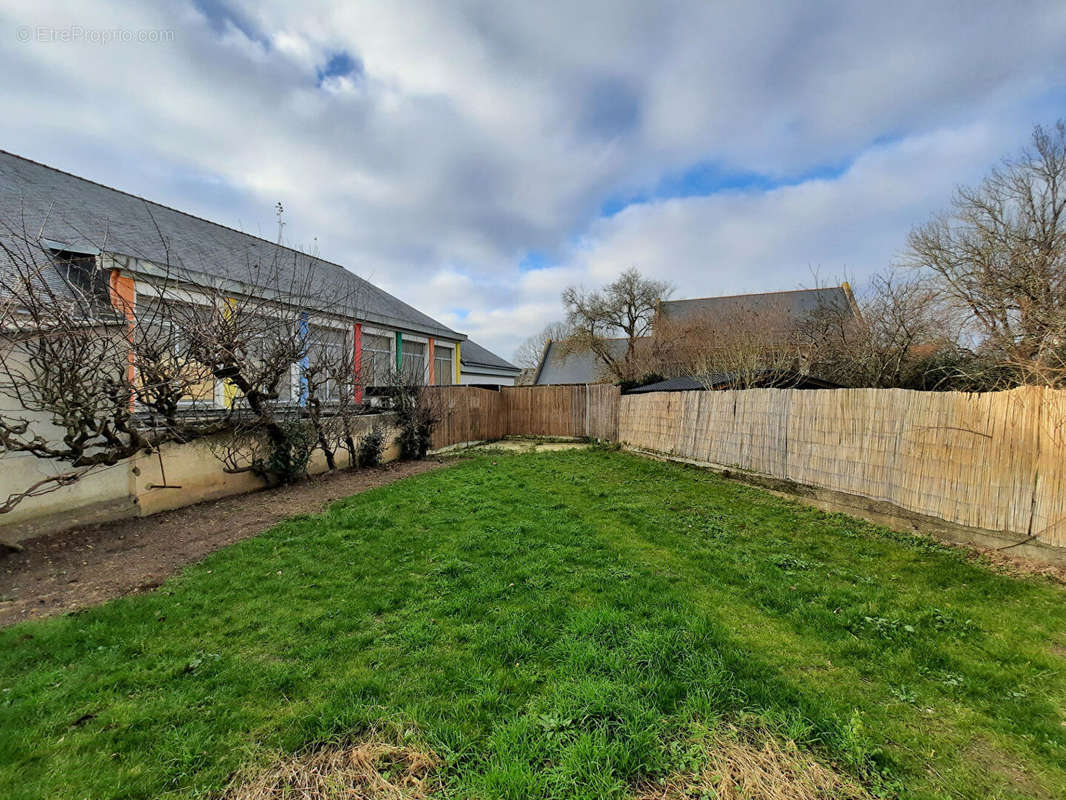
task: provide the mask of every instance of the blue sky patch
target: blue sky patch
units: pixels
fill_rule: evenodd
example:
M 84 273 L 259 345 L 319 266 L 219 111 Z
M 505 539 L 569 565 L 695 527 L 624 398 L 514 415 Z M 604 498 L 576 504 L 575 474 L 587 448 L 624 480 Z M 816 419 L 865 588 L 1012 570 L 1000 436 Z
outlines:
M 780 187 L 797 185 L 814 180 L 833 180 L 843 175 L 853 162 L 853 157 L 839 162 L 818 166 L 802 173 L 788 177 L 773 176 L 752 171 L 738 171 L 725 169 L 715 162 L 700 162 L 680 172 L 664 176 L 653 189 L 629 194 L 612 196 L 600 207 L 601 215 L 607 217 L 613 216 L 631 205 L 676 198 L 703 197 L 730 191 L 769 191 Z
M 317 82 L 320 87 L 327 79 L 345 77 L 362 73 L 362 63 L 344 50 L 330 55 L 325 64 L 317 70 Z
M 220 35 L 224 34 L 230 25 L 245 35 L 250 40 L 255 41 L 269 49 L 270 45 L 269 37 L 265 35 L 242 13 L 221 0 L 192 0 L 194 6 L 205 18 L 214 32 Z
M 519 272 L 525 272 L 532 271 L 546 268 L 552 265 L 552 261 L 545 253 L 538 251 L 528 251 L 518 264 Z

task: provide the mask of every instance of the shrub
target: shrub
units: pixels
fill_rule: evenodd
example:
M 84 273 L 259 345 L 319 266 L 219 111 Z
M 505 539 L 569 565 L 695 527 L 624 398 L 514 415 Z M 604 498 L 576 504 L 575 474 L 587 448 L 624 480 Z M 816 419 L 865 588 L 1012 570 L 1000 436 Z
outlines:
M 424 457 L 432 445 L 433 430 L 440 419 L 440 414 L 433 397 L 424 387 L 413 381 L 399 387 L 392 398 L 396 415 L 396 423 L 400 431 L 396 440 L 399 446 L 401 459 L 416 460 Z
M 400 457 L 406 460 L 416 460 L 424 458 L 431 445 L 432 435 L 432 425 L 425 422 L 420 422 L 416 419 L 410 419 L 403 424 L 397 438 L 400 449 Z
M 265 461 L 262 465 L 262 472 L 283 483 L 290 483 L 305 476 L 310 458 L 317 441 L 313 427 L 306 420 L 280 423 L 283 434 L 282 440 L 272 442 Z
M 380 465 L 385 442 L 385 436 L 380 430 L 374 429 L 364 435 L 359 441 L 357 453 L 357 462 L 359 467 L 374 467 Z

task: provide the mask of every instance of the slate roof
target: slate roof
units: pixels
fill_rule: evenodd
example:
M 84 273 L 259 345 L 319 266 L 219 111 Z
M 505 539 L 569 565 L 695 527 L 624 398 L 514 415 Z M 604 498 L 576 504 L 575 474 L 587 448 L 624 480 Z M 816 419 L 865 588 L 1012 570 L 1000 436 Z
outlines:
M 260 263 L 281 276 L 271 284 L 296 285 L 309 274 L 314 275 L 315 296 L 332 300 L 333 305 L 324 309 L 366 321 L 433 336 L 461 340 L 465 337 L 337 264 L 313 258 L 292 249 L 0 150 L 0 221 L 19 231 L 74 247 L 133 257 L 183 270 L 196 277 L 204 276 L 223 285 L 255 283 L 252 266 Z
M 728 321 L 733 322 L 757 321 L 761 325 L 773 328 L 788 328 L 808 318 L 814 313 L 824 309 L 831 309 L 854 314 L 854 306 L 847 286 L 836 287 L 666 301 L 660 304 L 656 320 L 656 324 L 666 321 L 676 323 Z
M 468 339 L 461 344 L 460 359 L 463 366 L 471 366 L 490 367 L 496 370 L 510 371 L 517 375 L 521 369 L 493 353 L 472 340 Z
M 534 381 L 535 385 L 600 383 L 604 381 L 604 365 L 591 350 L 582 350 L 565 354 L 562 342 L 551 341 L 547 345 Z M 607 340 L 608 346 L 616 359 L 622 359 L 625 354 L 627 340 L 623 338 Z
M 726 388 L 736 385 L 736 373 L 714 373 L 708 377 L 707 385 L 697 378 L 685 376 L 672 378 L 627 390 L 625 394 L 686 391 Z M 807 374 L 783 373 L 772 370 L 764 370 L 765 374 L 757 381 L 758 386 L 764 388 L 828 389 L 844 387 L 840 385 Z
M 635 394 L 661 392 L 702 390 L 705 388 L 701 382 L 694 378 L 685 376 L 672 378 L 665 380 L 630 389 L 624 392 L 626 394 Z

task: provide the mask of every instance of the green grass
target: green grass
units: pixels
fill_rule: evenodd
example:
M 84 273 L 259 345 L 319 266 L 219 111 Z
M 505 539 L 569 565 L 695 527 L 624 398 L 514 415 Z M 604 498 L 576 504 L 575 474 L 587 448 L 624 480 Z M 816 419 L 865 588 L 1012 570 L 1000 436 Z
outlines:
M 839 515 L 827 515 L 697 470 L 600 450 L 525 455 L 487 455 L 338 502 L 325 515 L 298 517 L 208 558 L 152 592 L 83 612 L 0 631 L 0 796 L 7 798 L 144 798 L 216 796 L 236 769 L 385 722 L 398 722 L 442 756 L 449 795 L 485 798 L 623 798 L 634 781 L 692 766 L 694 741 L 720 722 L 754 718 L 884 795 L 919 798 L 1061 797 L 1066 776 L 1066 591 L 1042 580 L 1007 578 L 944 548 Z

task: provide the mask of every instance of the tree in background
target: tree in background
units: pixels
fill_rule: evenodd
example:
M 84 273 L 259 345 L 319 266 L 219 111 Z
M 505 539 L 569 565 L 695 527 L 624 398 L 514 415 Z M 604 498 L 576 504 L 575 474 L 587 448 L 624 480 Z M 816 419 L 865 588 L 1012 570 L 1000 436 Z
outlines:
M 947 304 L 943 303 L 934 287 L 919 275 L 890 269 L 873 276 L 857 302 L 857 313 L 834 306 L 817 309 L 799 330 L 800 346 L 805 355 L 806 369 L 815 376 L 848 387 L 933 389 L 952 388 L 954 369 L 966 355 L 958 345 L 959 327 L 957 316 Z
M 615 382 L 636 379 L 638 341 L 650 334 L 658 303 L 669 296 L 673 289 L 669 283 L 646 278 L 635 268 L 630 268 L 601 290 L 588 292 L 576 287 L 568 287 L 562 294 L 570 334 L 566 341 L 566 350 L 589 349 L 603 365 L 605 371 Z M 620 358 L 610 344 L 611 339 L 625 338 L 625 350 Z
M 980 388 L 998 388 L 1019 384 L 1066 385 L 1066 137 L 1066 121 L 1059 121 L 1050 132 L 1039 126 L 1034 129 L 1030 146 L 992 171 L 978 187 L 958 189 L 949 210 L 916 229 L 909 235 L 907 263 L 926 279 L 934 295 L 963 316 L 964 332 L 975 356 L 959 364 L 959 377 Z
M 533 369 L 537 367 L 546 344 L 550 341 L 564 341 L 570 336 L 570 329 L 564 321 L 557 321 L 548 324 L 540 332 L 525 339 L 515 350 L 513 358 L 515 364 L 524 369 Z

